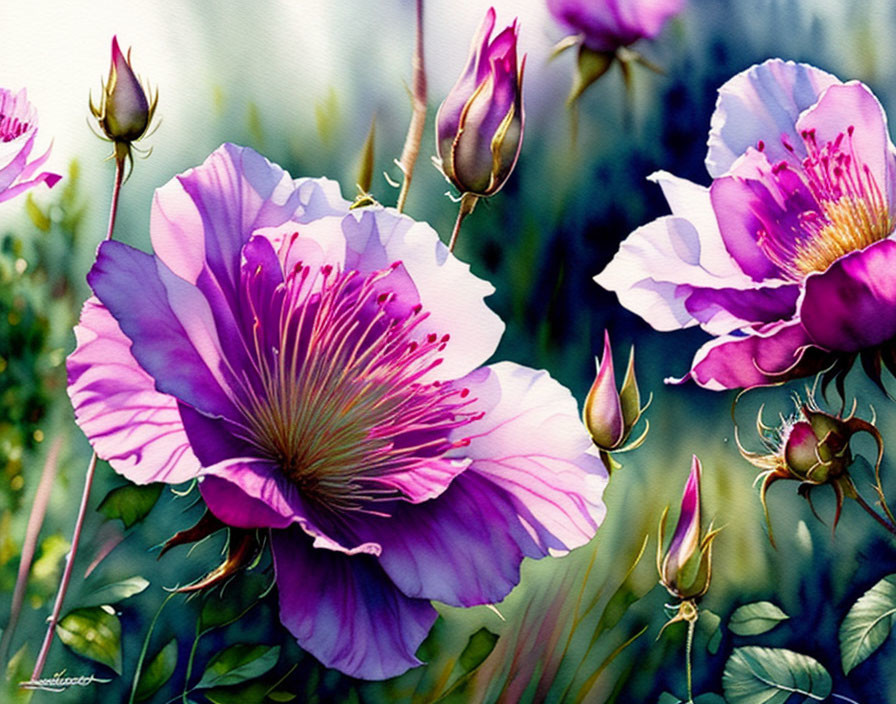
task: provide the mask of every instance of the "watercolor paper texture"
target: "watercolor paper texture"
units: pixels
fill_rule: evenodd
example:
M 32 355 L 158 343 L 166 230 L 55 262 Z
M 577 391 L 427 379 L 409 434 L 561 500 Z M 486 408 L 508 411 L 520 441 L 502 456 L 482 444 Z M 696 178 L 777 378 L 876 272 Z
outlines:
M 892 615 L 896 610 L 896 471 L 891 448 L 896 440 L 896 151 L 887 118 L 896 112 L 892 3 L 796 0 L 471 0 L 68 2 L 0 6 L 0 518 L 0 702 L 692 702 L 896 701 Z

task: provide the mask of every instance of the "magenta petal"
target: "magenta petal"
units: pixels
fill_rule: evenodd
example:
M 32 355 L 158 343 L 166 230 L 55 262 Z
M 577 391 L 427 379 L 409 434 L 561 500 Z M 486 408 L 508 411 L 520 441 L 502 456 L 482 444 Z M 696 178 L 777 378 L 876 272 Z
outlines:
M 599 364 L 595 380 L 586 399 L 584 411 L 585 422 L 595 443 L 601 448 L 616 448 L 623 438 L 625 431 L 621 402 L 615 379 L 609 333 L 605 329 L 603 357 Z
M 802 141 L 795 126 L 800 114 L 815 103 L 824 89 L 840 82 L 834 75 L 808 65 L 773 58 L 735 76 L 722 86 L 711 122 L 706 163 L 709 174 L 714 178 L 722 177 L 748 148 L 756 148 L 761 140 L 770 163 L 789 158 L 789 154 L 782 142 L 782 135 L 796 149 L 800 158 L 806 156 Z
M 68 390 L 78 423 L 102 459 L 108 460 L 116 471 L 138 484 L 153 482 L 179 483 L 198 476 L 200 467 L 185 433 L 176 398 L 156 391 L 154 381 L 140 366 L 131 354 L 130 343 L 111 314 L 94 297 L 84 304 L 79 323 L 75 330 L 78 345 L 67 361 L 69 381 Z
M 806 277 L 804 296 L 800 304 L 800 318 L 812 342 L 833 351 L 852 352 L 876 346 L 896 337 L 896 242 L 888 239 L 874 244 L 863 250 L 850 253 L 835 262 L 824 272 Z
M 156 258 L 119 242 L 109 241 L 100 245 L 96 262 L 88 275 L 88 281 L 98 297 L 116 319 L 127 337 L 133 342 L 132 353 L 139 363 L 155 380 L 158 389 L 209 413 L 234 418 L 239 417 L 223 387 L 220 353 L 213 348 L 213 326 L 202 307 L 201 294 L 186 282 L 172 275 Z M 168 286 L 178 283 L 179 296 L 170 300 Z M 140 283 L 139 293 L 134 290 L 135 281 Z
M 760 287 L 750 290 L 722 288 L 718 289 L 696 289 L 686 298 L 686 308 L 691 315 L 708 329 L 712 328 L 714 321 L 724 319 L 727 324 L 720 326 L 729 330 L 734 327 L 730 324 L 735 321 L 740 324 L 735 327 L 742 327 L 792 318 L 800 292 L 799 283 L 781 283 Z
M 674 559 L 682 566 L 696 549 L 699 537 L 700 521 L 700 480 L 701 466 L 697 457 L 693 455 L 691 470 L 683 492 L 678 522 L 667 552 L 668 557 Z
M 279 596 L 281 621 L 297 639 L 298 643 L 326 666 L 336 668 L 351 676 L 366 679 L 384 679 L 398 675 L 422 663 L 414 655 L 438 615 L 427 600 L 408 597 L 399 591 L 384 573 L 374 557 L 367 555 L 351 556 L 313 548 L 305 533 L 294 529 L 272 531 L 272 545 Z
M 770 324 L 762 329 L 744 336 L 731 335 L 718 338 L 707 343 L 697 352 L 690 372 L 680 380 L 670 379 L 666 381 L 679 383 L 691 378 L 704 388 L 719 390 L 760 386 L 779 383 L 790 378 L 787 372 L 801 361 L 807 346 L 813 344 L 803 327 L 798 321 Z
M 200 486 L 201 493 L 210 510 L 224 523 L 243 528 L 286 528 L 295 523 L 314 539 L 314 547 L 350 554 L 380 554 L 380 545 L 369 541 L 346 546 L 343 540 L 329 534 L 322 528 L 313 508 L 306 503 L 297 485 L 289 481 L 273 461 L 254 458 L 234 458 L 205 469 Z

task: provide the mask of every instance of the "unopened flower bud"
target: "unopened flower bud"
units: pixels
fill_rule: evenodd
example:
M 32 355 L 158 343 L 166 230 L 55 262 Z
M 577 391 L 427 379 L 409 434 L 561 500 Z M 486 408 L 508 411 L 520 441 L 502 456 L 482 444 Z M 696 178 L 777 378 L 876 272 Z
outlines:
M 691 470 L 683 492 L 678 522 L 670 543 L 664 555 L 662 549 L 664 540 L 665 524 L 668 508 L 664 511 L 660 523 L 657 556 L 657 567 L 661 582 L 672 595 L 684 600 L 696 599 L 704 595 L 709 587 L 711 576 L 711 544 L 719 532 L 710 526 L 701 536 L 701 516 L 700 493 L 701 465 L 697 457 L 693 456 Z
M 597 372 L 595 380 L 586 399 L 583 411 L 583 419 L 595 445 L 600 449 L 606 452 L 631 450 L 639 446 L 644 440 L 649 429 L 649 424 L 645 424 L 645 430 L 638 439 L 625 446 L 631 432 L 640 419 L 647 406 L 641 406 L 639 392 L 634 369 L 634 347 L 631 348 L 628 364 L 621 389 L 617 392 L 609 335 L 605 330 L 603 359 L 596 359 Z
M 766 497 L 768 488 L 777 480 L 795 480 L 800 482 L 799 492 L 811 502 L 810 490 L 822 485 L 830 485 L 834 490 L 836 501 L 834 528 L 839 520 L 844 498 L 855 492 L 848 471 L 853 461 L 850 445 L 851 438 L 857 433 L 864 432 L 872 435 L 878 446 L 878 469 L 882 458 L 883 444 L 881 435 L 873 424 L 854 416 L 855 406 L 846 418 L 819 410 L 811 395 L 805 404 L 799 404 L 796 417 L 785 420 L 780 428 L 770 428 L 762 423 L 761 416 L 756 420 L 760 436 L 768 452 L 764 454 L 746 451 L 737 441 L 742 456 L 756 466 L 764 470 L 756 479 L 761 482 L 760 495 L 772 545 L 774 541 Z
M 517 26 L 516 21 L 490 41 L 495 22 L 495 9 L 490 7 L 472 44 L 470 57 L 465 70 L 440 107 L 436 118 L 437 164 L 445 176 L 462 194 L 469 193 L 479 196 L 490 196 L 500 190 L 513 169 L 519 154 L 524 128 L 524 118 L 521 89 L 525 56 L 517 70 Z
M 157 93 L 150 98 L 132 69 L 129 49 L 127 57 L 121 51 L 116 37 L 113 37 L 110 69 L 108 81 L 103 85 L 100 106 L 95 106 L 91 97 L 90 108 L 105 136 L 116 145 L 115 153 L 117 159 L 130 155 L 129 145 L 144 136 L 152 119 L 157 103 Z

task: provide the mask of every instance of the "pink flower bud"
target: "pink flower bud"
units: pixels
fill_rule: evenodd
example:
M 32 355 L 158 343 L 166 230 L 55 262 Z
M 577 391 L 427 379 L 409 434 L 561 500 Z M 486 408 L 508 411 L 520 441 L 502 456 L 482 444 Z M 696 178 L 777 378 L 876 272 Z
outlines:
M 642 435 L 627 448 L 623 448 L 631 433 L 646 408 L 640 405 L 640 397 L 634 370 L 634 348 L 632 347 L 626 372 L 621 389 L 617 392 L 609 335 L 605 330 L 603 358 L 597 361 L 597 375 L 585 402 L 583 413 L 583 419 L 595 445 L 606 452 L 633 449 L 641 444 L 646 437 L 647 427 Z
M 131 67 L 129 50 L 127 57 L 121 51 L 117 41 L 117 37 L 113 37 L 111 62 L 109 77 L 103 88 L 100 106 L 95 106 L 91 100 L 90 107 L 104 134 L 113 142 L 127 145 L 139 139 L 146 133 L 156 107 L 157 94 L 150 99 Z
M 711 576 L 711 545 L 718 532 L 710 527 L 701 537 L 701 516 L 700 493 L 701 466 L 697 457 L 693 456 L 691 470 L 683 494 L 678 522 L 670 544 L 663 556 L 662 549 L 666 516 L 668 509 L 663 514 L 660 524 L 660 533 L 657 556 L 657 566 L 660 576 L 660 581 L 670 593 L 684 600 L 696 599 L 705 594 L 709 587 Z
M 495 22 L 495 9 L 490 7 L 473 41 L 470 56 L 465 70 L 440 107 L 436 119 L 438 163 L 446 178 L 462 192 L 488 197 L 500 190 L 513 169 L 518 157 L 524 129 L 524 119 L 521 90 L 525 57 L 517 70 L 517 26 L 516 21 L 490 41 Z
M 28 100 L 25 89 L 15 93 L 0 87 L 0 203 L 40 183 L 46 183 L 48 187 L 53 187 L 62 177 L 54 173 L 42 172 L 35 176 L 35 172 L 49 158 L 49 149 L 41 156 L 29 162 L 28 158 L 34 145 L 37 133 L 37 112 Z

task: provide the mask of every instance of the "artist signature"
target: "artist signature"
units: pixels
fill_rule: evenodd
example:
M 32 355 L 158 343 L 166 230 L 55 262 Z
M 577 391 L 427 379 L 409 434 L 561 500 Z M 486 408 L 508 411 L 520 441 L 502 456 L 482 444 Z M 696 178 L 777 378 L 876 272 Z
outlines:
M 107 683 L 113 680 L 98 678 L 93 675 L 71 676 L 67 677 L 63 676 L 65 672 L 64 670 L 50 678 L 20 682 L 19 687 L 24 689 L 39 690 L 55 692 L 61 692 L 73 686 L 88 686 L 95 683 Z

